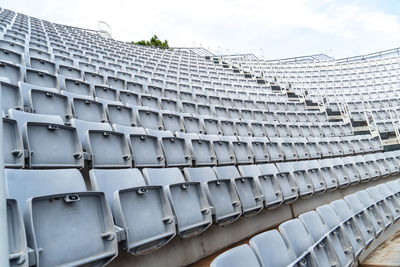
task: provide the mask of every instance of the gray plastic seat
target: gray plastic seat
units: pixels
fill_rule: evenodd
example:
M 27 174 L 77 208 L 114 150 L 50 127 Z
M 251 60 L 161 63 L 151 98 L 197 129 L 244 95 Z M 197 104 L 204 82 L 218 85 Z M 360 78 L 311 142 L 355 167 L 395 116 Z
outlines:
M 3 150 L 4 166 L 7 168 L 24 168 L 24 149 L 21 134 L 18 128 L 17 122 L 14 120 L 3 118 Z
M 368 169 L 371 175 L 371 180 L 375 180 L 380 178 L 381 176 L 381 174 L 379 168 L 376 163 L 375 158 L 372 154 L 366 154 L 364 155 L 363 156 L 365 164 L 365 165 Z
M 276 165 L 278 172 L 276 175 L 282 191 L 285 204 L 286 203 L 291 203 L 295 201 L 299 197 L 306 198 L 312 196 L 314 192 L 313 189 L 312 183 L 309 178 L 310 177 L 305 176 L 301 177 L 302 176 L 294 176 L 295 168 L 291 162 L 285 162 L 281 163 L 277 163 Z
M 111 76 L 107 77 L 107 83 L 110 87 L 118 90 L 122 90 L 125 89 L 125 80 L 115 77 L 109 77 Z
M 218 121 L 218 120 L 211 118 L 205 118 L 201 121 L 203 121 L 203 126 L 204 134 L 215 135 L 217 135 L 222 134 Z
M 203 127 L 201 122 L 199 118 L 188 115 L 184 115 L 183 118 L 184 127 L 185 127 L 187 133 L 203 133 Z
M 264 128 L 266 132 L 266 136 L 269 137 L 277 137 L 279 136 L 276 126 L 275 128 L 275 124 L 271 123 L 264 123 Z
M 24 126 L 23 139 L 29 154 L 28 164 L 30 168 L 82 168 L 84 161 L 82 148 L 77 135 L 75 128 L 59 124 L 36 122 L 27 122 Z
M 160 114 L 156 111 L 145 108 L 137 108 L 136 111 L 137 124 L 145 128 L 157 130 L 162 130 L 163 128 Z
M 138 169 L 121 169 L 109 170 L 93 169 L 89 171 L 92 190 L 104 192 L 113 213 L 116 225 L 124 229 L 126 233 L 126 240 L 123 240 L 123 247 L 133 255 L 140 255 L 151 252 L 167 244 L 176 234 L 174 217 L 169 202 L 162 186 L 148 186 L 144 178 Z
M 23 108 L 23 102 L 22 95 L 21 91 L 19 87 L 5 82 L 4 81 L 0 81 L 1 91 L 1 106 L 4 113 L 7 113 L 9 109 L 13 109 L 22 110 Z
M 386 177 L 390 175 L 391 173 L 390 167 L 389 166 L 383 153 L 376 153 L 374 154 L 364 155 L 364 158 L 371 158 L 369 159 L 375 158 L 375 162 L 377 167 L 378 167 L 381 177 Z
M 331 231 L 337 231 L 341 233 L 341 235 L 346 236 L 351 245 L 354 254 L 354 258 L 358 258 L 358 257 L 363 251 L 365 247 L 364 239 L 362 234 L 358 226 L 355 221 L 354 216 L 344 220 L 338 215 L 335 209 L 332 205 L 327 204 L 319 207 L 316 210 L 319 215 Z M 341 241 L 342 247 L 347 247 L 345 240 Z M 351 251 L 347 251 L 347 253 L 351 253 Z
M 164 152 L 165 158 L 165 167 L 182 167 L 191 166 L 191 157 L 190 153 L 184 138 L 175 137 L 173 136 L 165 136 L 161 138 L 161 144 Z
M 50 115 L 57 115 L 61 117 L 65 121 L 69 121 L 72 117 L 72 111 L 68 101 L 68 97 L 60 94 L 48 91 L 33 89 L 31 89 L 29 93 L 30 95 L 30 105 L 34 113 Z
M 212 142 L 214 150 L 217 160 L 217 165 L 231 165 L 235 164 L 235 160 L 236 160 L 232 145 L 230 142 L 234 137 L 224 137 L 224 140 L 221 140 L 219 136 L 215 135 L 204 135 L 202 138 L 206 140 L 210 140 Z
M 273 162 L 277 162 L 285 160 L 284 159 L 284 152 L 283 152 L 280 140 L 280 138 L 270 138 L 270 142 L 266 142 L 267 149 L 270 156 L 271 161 Z
M 127 82 L 126 86 L 129 91 L 136 93 L 144 93 L 145 89 L 143 84 L 136 82 Z
M 377 201 L 375 201 L 367 190 L 362 190 L 355 193 L 360 201 L 364 206 L 367 209 L 372 211 L 375 217 L 378 218 L 377 222 L 379 226 L 383 226 L 384 228 L 388 228 L 393 222 L 393 217 L 389 209 L 386 205 L 382 199 Z
M 252 137 L 239 137 L 238 141 L 236 137 L 232 138 L 231 139 L 231 143 L 235 156 L 236 164 L 250 164 L 254 163 L 254 159 L 253 152 L 248 142 L 247 141 L 248 139 L 252 140 L 254 138 Z M 221 140 L 224 140 L 228 137 L 222 136 L 221 135 Z
M 26 82 L 35 85 L 43 87 L 52 88 L 58 88 L 58 84 L 56 76 L 48 73 L 37 70 L 31 69 L 26 69 Z
M 140 132 L 129 135 L 129 144 L 132 154 L 133 163 L 134 167 L 165 167 L 165 159 L 163 151 L 161 145 L 157 136 L 152 135 L 145 132 Z M 144 150 L 147 153 L 143 153 Z
M 230 179 L 218 179 L 211 167 L 201 167 L 197 168 L 184 168 L 184 174 L 188 181 L 198 182 L 201 183 L 206 195 L 212 211 L 214 221 L 219 225 L 224 225 L 229 224 L 235 221 L 240 217 L 242 213 L 240 200 L 233 183 Z
M 221 254 L 217 257 L 211 262 L 210 267 L 240 267 L 244 266 L 253 267 L 261 267 L 260 263 L 259 263 L 257 258 L 253 251 L 248 244 L 243 245 L 232 248 L 225 252 Z
M 229 120 L 220 120 L 220 127 L 223 134 L 223 135 L 228 136 L 237 136 L 238 134 L 233 121 Z
M 64 86 L 65 87 L 61 88 L 70 93 L 78 96 L 82 95 L 85 96 L 89 96 L 93 97 L 93 93 L 90 84 L 83 82 L 79 80 L 75 80 L 67 78 L 64 81 Z
M 308 152 L 310 160 L 311 159 L 317 159 L 321 158 L 322 154 L 321 150 L 320 150 L 318 142 L 312 138 L 305 139 L 304 137 L 303 141 L 306 145 Z
M 332 156 L 334 157 L 341 156 L 349 154 L 350 153 L 345 153 L 345 149 L 347 152 L 350 148 L 348 145 L 346 150 L 343 146 L 342 140 L 338 137 L 331 137 L 326 139 L 329 143 L 330 148 L 331 146 Z M 351 152 L 350 154 L 352 154 Z
M 250 176 L 246 177 L 242 177 L 236 167 L 232 166 L 218 166 L 213 168 L 219 180 L 220 179 L 230 179 L 234 185 L 239 197 L 240 201 L 242 205 L 242 209 L 243 215 L 247 217 L 255 215 L 260 212 L 263 208 L 263 197 L 257 184 L 254 177 Z
M 353 217 L 363 237 L 365 243 L 365 247 L 369 245 L 374 239 L 375 237 L 375 233 L 372 225 L 368 218 L 364 215 L 359 212 L 353 211 L 343 198 L 335 201 L 331 202 L 331 205 L 335 208 L 336 212 L 341 219 L 343 221 L 347 220 L 351 217 Z
M 368 182 L 370 179 L 371 181 L 372 176 L 363 156 L 358 155 L 353 157 L 354 164 L 358 170 L 361 182 Z
M 370 206 L 366 207 L 361 201 L 355 193 L 345 196 L 344 198 L 354 213 L 355 213 L 365 221 L 369 220 L 365 224 L 369 223 L 372 227 L 375 233 L 375 238 L 377 237 L 383 232 L 384 228 L 383 224 L 383 220 L 378 212 L 374 208 L 374 206 Z
M 107 118 L 105 109 L 103 104 L 99 102 L 91 100 L 80 98 L 73 98 L 71 104 L 75 118 L 82 120 L 94 122 L 107 122 Z
M 20 81 L 22 81 L 22 76 L 20 67 L 17 66 L 3 61 L 0 61 L 0 80 L 1 80 L 7 83 L 16 84 Z
M 354 257 L 352 248 L 350 243 L 346 235 L 343 230 L 339 226 L 330 231 L 327 225 L 323 222 L 321 218 L 316 211 L 310 211 L 299 215 L 299 218 L 304 225 L 311 237 L 314 243 L 319 245 L 324 244 L 328 253 L 327 254 L 332 257 L 332 259 L 336 260 L 335 257 L 336 256 L 341 266 L 351 266 L 354 262 Z M 332 253 L 336 255 L 332 256 Z
M 70 66 L 60 65 L 58 67 L 58 74 L 59 74 L 65 77 L 73 79 L 82 79 L 82 73 L 80 69 L 74 68 Z
M 7 205 L 6 203 L 7 211 L 8 238 L 9 254 L 9 261 L 10 267 L 28 267 L 29 263 L 27 249 L 27 244 L 25 231 L 24 224 L 16 199 L 7 199 Z
M 153 109 L 160 109 L 160 105 L 159 100 L 158 98 L 150 95 L 141 95 L 140 97 L 140 101 L 142 105 L 142 106 L 147 107 Z
M 265 138 L 258 138 L 256 137 L 249 142 L 251 149 L 253 153 L 255 163 L 266 163 L 271 161 L 270 158 L 269 151 L 268 153 L 267 147 L 265 141 L 268 141 L 269 143 L 269 140 Z
M 95 85 L 94 88 L 94 94 L 96 98 L 98 98 L 110 101 L 119 101 L 118 96 L 117 90 L 115 89 L 103 86 Z
M 166 130 L 173 132 L 185 132 L 185 129 L 182 121 L 180 115 L 167 111 L 168 112 L 163 111 L 161 117 L 162 115 L 162 122 L 164 127 L 162 127 Z
M 159 169 L 145 168 L 142 173 L 150 185 L 163 185 L 176 218 L 178 233 L 181 237 L 186 238 L 195 236 L 206 230 L 212 224 L 212 214 L 206 197 L 200 183 L 196 182 L 186 182 L 179 168 L 169 168 Z
M 292 163 L 294 168 L 293 173 L 293 175 L 297 185 L 301 182 L 302 185 L 312 185 L 313 192 L 314 194 L 318 194 L 322 193 L 326 191 L 326 186 L 325 181 L 322 176 L 315 175 L 317 174 L 312 172 L 314 172 L 314 170 L 309 172 L 309 168 L 307 164 L 307 161 L 297 161 Z M 303 191 L 300 189 L 300 185 L 298 190 Z M 307 191 L 309 190 L 304 190 Z
M 276 173 L 277 171 L 275 165 L 271 164 L 266 164 L 264 165 L 242 165 L 238 167 L 240 174 L 244 177 L 253 177 L 259 188 L 263 196 L 264 206 L 269 209 L 277 208 L 283 202 L 283 198 L 281 189 L 276 177 Z M 261 169 L 266 172 L 264 174 Z
M 375 202 L 382 202 L 385 209 L 390 215 L 392 217 L 393 221 L 397 221 L 400 217 L 400 210 L 398 204 L 398 203 L 394 198 L 389 196 L 387 197 L 381 192 L 377 186 L 373 186 L 375 187 L 370 187 L 366 189 L 371 196 Z
M 198 135 L 190 137 L 189 136 L 184 138 L 186 138 L 186 143 L 188 144 L 191 151 L 192 157 L 192 165 L 195 166 L 213 166 L 217 164 L 217 160 L 215 152 L 211 141 L 206 139 L 201 139 Z
M 325 249 L 327 246 L 324 244 L 323 248 L 318 249 L 318 245 L 314 247 L 312 238 L 308 233 L 302 222 L 298 219 L 293 219 L 283 223 L 279 225 L 279 230 L 281 234 L 288 246 L 293 252 L 296 258 L 303 258 L 302 263 L 305 265 L 326 266 L 330 266 L 338 264 L 337 259 L 332 259 Z
M 56 73 L 56 66 L 53 62 L 43 59 L 36 58 L 32 57 L 29 58 L 30 67 L 33 69 L 43 71 L 53 75 L 57 74 Z
M 279 140 L 281 144 L 281 145 L 285 160 L 286 161 L 298 160 L 299 159 L 299 155 L 298 155 L 296 150 L 295 143 L 293 143 L 292 138 L 283 138 Z
M 354 158 L 353 156 L 349 156 L 347 157 L 343 157 L 342 160 L 344 168 L 349 177 L 350 185 L 353 185 L 359 183 L 361 179 L 360 178 L 361 174 L 360 176 L 359 170 L 355 164 Z
M 310 137 L 308 139 L 310 143 L 316 143 L 318 147 L 321 154 L 321 158 L 325 158 L 332 157 L 333 155 L 332 147 L 328 141 L 326 140 L 328 139 L 323 139 L 315 137 Z
M 307 164 L 307 168 L 308 176 L 309 174 L 311 180 L 314 181 L 322 180 L 324 183 L 327 191 L 331 191 L 335 190 L 338 186 L 337 182 L 337 178 L 335 176 L 331 176 L 332 171 L 330 167 L 325 165 L 323 167 L 318 160 L 312 160 L 304 162 Z
M 243 121 L 237 121 L 233 124 L 235 124 L 235 127 L 239 136 L 252 136 L 253 134 L 251 128 L 250 128 L 248 123 Z
M 339 187 L 345 187 L 349 185 L 350 183 L 350 177 L 345 167 L 344 166 L 343 160 L 340 158 L 334 158 L 330 159 L 327 159 L 323 161 L 319 161 L 322 162 L 320 163 L 325 162 L 330 165 L 335 174 L 335 176 L 337 179 Z
M 86 133 L 86 135 L 88 150 L 87 152 L 91 155 L 91 161 L 92 167 L 97 168 L 127 168 L 132 167 L 132 159 L 126 139 L 123 133 L 120 133 L 106 130 L 96 129 L 89 129 Z
M 89 264 L 101 266 L 107 264 L 117 255 L 118 247 L 112 216 L 103 192 L 87 192 L 83 178 L 78 169 L 44 170 L 14 170 L 10 169 L 5 171 L 8 197 L 15 198 L 19 204 L 26 220 L 25 225 L 27 236 L 28 246 L 34 250 L 37 266 L 76 265 L 82 265 Z
M 271 230 L 259 234 L 251 238 L 249 242 L 250 246 L 253 250 L 262 266 L 264 267 L 289 266 L 293 262 L 295 258 L 292 251 L 288 248 L 283 238 L 280 233 L 276 230 Z
M 396 156 L 393 152 L 385 152 L 383 153 L 386 160 L 387 165 L 388 165 L 392 175 L 394 174 L 398 174 L 399 172 L 399 166 L 397 161 Z
M 107 110 L 108 117 L 110 121 L 111 124 L 116 124 L 126 126 L 131 126 L 135 127 L 137 125 L 132 108 L 120 105 L 110 104 L 108 104 L 106 108 Z
M 376 187 L 384 198 L 389 202 L 392 203 L 388 205 L 391 205 L 393 207 L 394 217 L 393 215 L 394 220 L 398 220 L 399 219 L 400 207 L 400 199 L 399 194 L 396 193 L 396 194 L 389 188 L 387 184 L 380 184 L 376 186 Z
M 139 106 L 140 104 L 139 95 L 130 91 L 121 90 L 120 92 L 119 90 L 119 96 L 121 100 L 122 103 L 128 106 Z

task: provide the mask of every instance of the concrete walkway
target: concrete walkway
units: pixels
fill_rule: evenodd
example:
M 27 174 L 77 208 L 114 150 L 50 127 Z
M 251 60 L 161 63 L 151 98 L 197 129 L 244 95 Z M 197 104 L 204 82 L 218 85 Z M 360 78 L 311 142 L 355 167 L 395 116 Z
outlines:
M 400 266 L 400 231 L 399 231 L 389 239 L 382 244 L 373 252 L 372 252 L 360 266 L 367 267 L 384 267 L 382 266 L 391 267 Z

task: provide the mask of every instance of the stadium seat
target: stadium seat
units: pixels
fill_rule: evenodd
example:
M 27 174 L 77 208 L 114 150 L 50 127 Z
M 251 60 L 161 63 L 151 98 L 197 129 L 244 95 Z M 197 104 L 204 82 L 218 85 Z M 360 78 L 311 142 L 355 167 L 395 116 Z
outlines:
M 206 230 L 212 224 L 212 216 L 208 202 L 200 183 L 196 182 L 186 182 L 179 168 L 166 168 L 162 169 L 144 168 L 142 173 L 150 185 L 159 185 L 164 186 L 167 195 L 176 218 L 178 233 L 181 237 L 186 238 L 195 236 Z
M 5 170 L 8 197 L 15 198 L 20 205 L 26 219 L 25 224 L 28 246 L 33 249 L 36 257 L 37 266 L 74 265 L 93 264 L 104 265 L 111 261 L 117 254 L 117 241 L 112 216 L 103 192 L 86 192 L 85 182 L 77 169 L 43 170 L 11 170 Z
M 140 255 L 148 253 L 160 248 L 169 242 L 176 234 L 174 217 L 168 200 L 162 186 L 148 186 L 144 178 L 138 169 L 115 169 L 111 170 L 93 169 L 89 171 L 92 190 L 104 192 L 113 213 L 116 225 L 123 228 L 126 233 L 126 240 L 123 241 L 123 247 L 133 255 Z M 151 213 L 145 211 L 151 211 Z

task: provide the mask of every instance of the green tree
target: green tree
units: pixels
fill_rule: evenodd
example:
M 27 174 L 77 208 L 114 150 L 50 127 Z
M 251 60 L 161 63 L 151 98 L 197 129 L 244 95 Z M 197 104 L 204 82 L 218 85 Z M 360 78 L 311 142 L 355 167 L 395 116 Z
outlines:
M 151 46 L 163 48 L 169 48 L 168 41 L 166 40 L 163 41 L 159 40 L 158 36 L 154 34 L 149 41 L 141 40 L 136 42 L 132 41 L 132 44 L 143 45 L 147 46 Z

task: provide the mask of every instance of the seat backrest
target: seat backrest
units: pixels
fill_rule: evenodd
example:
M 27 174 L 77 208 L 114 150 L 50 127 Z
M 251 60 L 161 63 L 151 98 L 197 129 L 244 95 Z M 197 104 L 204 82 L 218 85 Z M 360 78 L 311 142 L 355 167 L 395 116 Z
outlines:
M 107 107 L 107 113 L 111 124 L 117 124 L 127 126 L 136 126 L 136 123 L 133 110 L 129 107 L 124 106 L 120 105 L 108 104 Z
M 113 196 L 115 191 L 129 188 L 145 186 L 146 182 L 141 172 L 137 169 L 112 169 L 108 170 L 102 169 L 91 169 L 89 173 L 90 177 L 90 183 L 93 191 L 99 191 L 104 192 L 106 196 L 111 208 L 112 208 Z
M 241 177 L 241 176 L 238 170 L 235 166 L 218 166 L 213 168 L 216 174 L 219 179 L 232 179 Z
M 103 104 L 99 102 L 87 99 L 81 98 L 73 98 L 71 103 L 73 110 L 75 119 L 76 118 L 82 120 L 90 121 L 95 122 L 106 122 L 107 120 L 106 113 Z
M 81 174 L 77 169 L 44 170 L 29 170 L 5 169 L 5 174 L 7 197 L 16 199 L 22 212 L 24 212 L 26 200 L 32 197 L 71 192 L 82 192 L 86 191 L 85 183 Z
M 60 116 L 52 115 L 35 114 L 21 111 L 17 110 L 10 110 L 9 113 L 9 118 L 10 118 L 17 121 L 18 127 L 21 134 L 23 133 L 24 125 L 28 122 L 39 122 L 57 124 L 62 124 L 64 123 Z
M 61 124 L 46 123 L 38 122 L 27 122 L 24 127 L 23 138 L 29 153 L 29 166 L 32 168 L 81 168 L 84 164 L 83 151 L 75 128 Z
M 283 223 L 279 225 L 279 230 L 281 234 L 286 241 L 289 246 L 293 251 L 297 259 L 313 245 L 313 241 L 300 219 L 293 219 Z
M 327 226 L 328 226 L 329 230 L 331 230 L 335 228 L 340 224 L 342 220 L 341 220 L 336 212 L 336 211 L 332 205 L 327 204 L 322 206 L 321 206 L 316 209 L 317 212 Z
M 87 152 L 89 149 L 87 141 L 87 132 L 90 130 L 97 130 L 112 131 L 112 130 L 111 126 L 107 123 L 94 122 L 77 119 L 73 118 L 72 120 L 71 118 L 71 126 L 75 127 L 78 135 L 78 137 L 82 145 L 83 150 Z
M 287 246 L 285 242 L 280 233 L 276 230 L 270 230 L 257 235 L 250 239 L 249 243 L 254 252 L 259 260 L 262 266 L 267 267 L 282 266 L 286 266 L 290 264 L 294 260 L 294 256 L 291 251 Z
M 26 72 L 26 82 L 32 84 L 37 85 L 42 87 L 53 88 L 58 88 L 58 84 L 56 76 L 39 70 L 27 69 Z
M 212 261 L 210 265 L 212 267 L 243 267 L 241 266 L 256 267 L 261 266 L 257 259 L 257 258 L 253 251 L 249 246 L 250 245 L 245 244 L 240 246 L 235 247 L 221 254 Z
M 164 186 L 172 184 L 181 183 L 185 182 L 184 176 L 182 175 L 181 171 L 177 168 L 165 168 L 161 169 L 151 168 L 144 168 L 143 170 L 143 174 L 144 176 L 147 180 L 150 185 L 159 185 Z
M 92 166 L 96 168 L 128 168 L 132 166 L 132 158 L 127 141 L 123 133 L 113 132 L 114 131 L 94 130 L 88 130 L 86 133 L 87 144 L 88 146 L 88 151 L 92 156 Z
M 184 168 L 184 174 L 188 181 L 199 182 L 205 182 L 214 180 L 218 180 L 216 174 L 211 167 L 198 167 L 196 168 Z
M 328 226 L 323 222 L 321 218 L 316 211 L 310 211 L 299 215 L 299 218 L 302 222 L 313 240 L 313 242 L 316 242 L 326 234 L 329 230 Z
M 17 126 L 17 122 L 14 120 L 3 118 L 3 147 L 4 167 L 13 167 L 20 168 L 24 167 L 24 150 L 22 138 Z
M 350 208 L 344 199 L 340 199 L 332 202 L 331 201 L 331 205 L 335 208 L 336 212 L 340 218 L 342 220 L 346 220 L 356 214 L 350 210 Z
M 4 113 L 7 113 L 9 109 L 23 109 L 23 103 L 22 94 L 20 89 L 18 86 L 14 85 L 1 81 L 0 80 L 1 92 L 1 106 Z
M 64 121 L 68 121 L 72 116 L 72 111 L 68 101 L 68 97 L 57 93 L 42 90 L 32 89 L 30 91 L 30 105 L 35 113 L 39 114 L 52 115 L 56 115 L 61 117 Z

